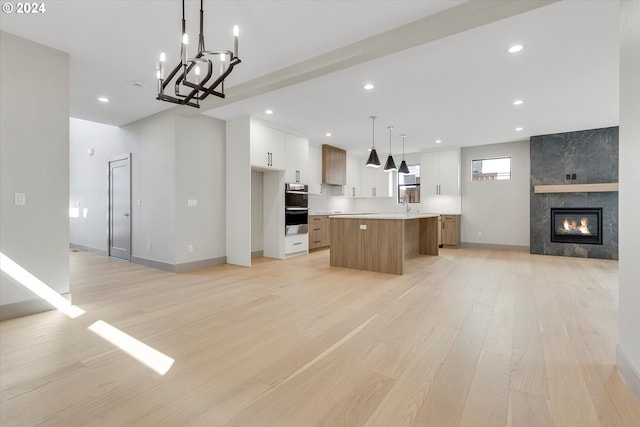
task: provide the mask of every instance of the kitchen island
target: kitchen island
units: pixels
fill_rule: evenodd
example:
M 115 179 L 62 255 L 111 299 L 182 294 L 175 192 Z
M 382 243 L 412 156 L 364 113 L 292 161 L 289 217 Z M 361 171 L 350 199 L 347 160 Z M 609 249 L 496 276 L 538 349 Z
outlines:
M 402 275 L 404 271 L 404 263 L 405 259 L 422 254 L 427 255 L 438 255 L 438 214 L 367 214 L 363 215 L 330 215 L 330 265 L 334 266 Z

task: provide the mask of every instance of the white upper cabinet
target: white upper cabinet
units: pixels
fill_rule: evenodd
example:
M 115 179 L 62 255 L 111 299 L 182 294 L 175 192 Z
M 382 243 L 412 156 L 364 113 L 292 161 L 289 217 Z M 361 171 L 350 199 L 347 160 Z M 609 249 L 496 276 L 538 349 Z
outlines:
M 422 153 L 421 158 L 421 191 L 423 195 L 460 195 L 460 149 L 445 151 Z
M 361 163 L 360 176 L 360 191 L 357 191 L 357 197 L 392 197 L 392 192 L 390 183 L 392 182 L 394 172 L 389 173 L 385 172 L 382 167 L 377 168 L 365 167 L 363 163 Z
M 362 191 L 360 187 L 360 181 L 361 169 L 364 169 L 364 162 L 358 159 L 348 156 L 347 157 L 346 184 L 344 191 L 344 195 L 347 197 L 355 197 L 360 196 Z
M 286 134 L 286 182 L 296 182 L 308 184 L 309 174 L 308 168 L 309 146 L 308 139 L 299 137 L 291 134 Z
M 251 166 L 262 169 L 286 170 L 286 136 L 285 132 L 251 121 L 250 126 L 250 152 Z
M 308 189 L 310 194 L 321 194 L 322 186 L 322 150 L 320 146 L 312 145 L 310 144 L 307 146 L 308 150 L 308 170 L 307 179 Z

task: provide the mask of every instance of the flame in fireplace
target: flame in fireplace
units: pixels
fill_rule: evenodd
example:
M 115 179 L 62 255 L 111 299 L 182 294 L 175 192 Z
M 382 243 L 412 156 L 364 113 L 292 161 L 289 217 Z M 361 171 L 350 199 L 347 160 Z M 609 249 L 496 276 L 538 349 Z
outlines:
M 589 228 L 588 223 L 588 217 L 581 217 L 579 226 L 575 219 L 571 218 L 572 219 L 565 218 L 563 221 L 563 229 L 568 232 L 577 231 L 584 235 L 590 235 L 592 234 Z

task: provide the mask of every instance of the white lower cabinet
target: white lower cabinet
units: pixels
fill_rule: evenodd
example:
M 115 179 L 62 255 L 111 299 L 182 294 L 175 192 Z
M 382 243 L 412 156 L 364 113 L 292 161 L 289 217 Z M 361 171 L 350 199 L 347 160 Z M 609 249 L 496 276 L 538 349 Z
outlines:
M 307 254 L 309 249 L 308 234 L 297 234 L 295 235 L 285 236 L 285 256 L 289 256 Z

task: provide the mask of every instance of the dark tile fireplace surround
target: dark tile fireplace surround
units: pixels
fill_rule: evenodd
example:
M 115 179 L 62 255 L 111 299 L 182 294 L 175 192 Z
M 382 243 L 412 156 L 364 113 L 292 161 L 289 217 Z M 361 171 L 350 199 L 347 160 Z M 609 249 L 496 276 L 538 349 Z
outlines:
M 605 128 L 530 137 L 531 172 L 530 201 L 530 253 L 536 254 L 611 259 L 618 259 L 618 191 L 579 192 L 570 186 L 577 184 L 618 183 L 618 127 Z M 563 185 L 562 192 L 536 193 L 534 188 L 541 185 Z

